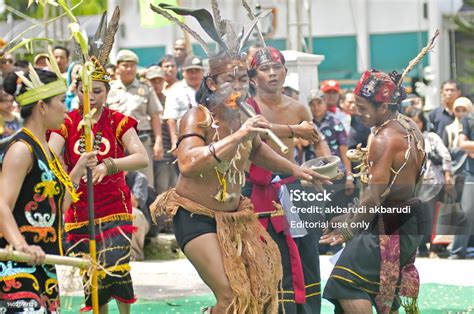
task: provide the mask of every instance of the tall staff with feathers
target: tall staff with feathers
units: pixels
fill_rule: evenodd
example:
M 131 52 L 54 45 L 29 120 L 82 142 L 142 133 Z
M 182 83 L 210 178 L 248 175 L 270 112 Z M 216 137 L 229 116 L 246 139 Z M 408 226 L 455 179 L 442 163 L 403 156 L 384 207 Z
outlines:
M 118 23 L 120 15 L 120 9 L 116 7 L 112 16 L 109 26 L 107 26 L 107 12 L 103 13 L 99 26 L 89 46 L 85 32 L 80 32 L 77 22 L 70 24 L 70 28 L 77 43 L 83 59 L 83 66 L 81 70 L 81 77 L 83 84 L 83 119 L 78 126 L 84 128 L 85 144 L 86 153 L 92 151 L 93 147 L 93 141 L 92 126 L 95 122 L 92 118 L 95 112 L 95 109 L 91 111 L 89 95 L 92 87 L 92 74 L 94 71 L 94 65 L 89 56 L 96 56 L 100 64 L 106 64 L 110 52 L 114 41 L 114 37 L 118 27 Z M 95 263 L 97 260 L 96 235 L 95 230 L 94 204 L 93 179 L 91 169 L 87 169 L 88 216 L 89 226 L 89 251 L 92 259 Z M 97 270 L 95 267 L 91 275 L 91 296 L 92 306 L 94 314 L 99 313 L 98 282 Z
M 95 122 L 92 118 L 96 110 L 90 110 L 90 101 L 89 97 L 92 87 L 92 74 L 95 68 L 94 64 L 90 58 L 95 55 L 101 64 L 105 64 L 107 60 L 113 44 L 115 34 L 118 28 L 118 23 L 120 15 L 119 7 L 116 7 L 109 26 L 107 28 L 107 11 L 103 14 L 98 28 L 89 46 L 87 34 L 80 26 L 77 19 L 67 5 L 64 0 L 58 0 L 57 4 L 63 9 L 65 13 L 71 21 L 68 27 L 77 45 L 77 49 L 82 60 L 82 67 L 79 75 L 83 85 L 83 118 L 78 127 L 78 130 L 83 127 L 85 140 L 85 152 L 91 152 L 93 148 L 93 141 L 92 126 Z M 89 229 L 89 252 L 92 262 L 93 268 L 91 274 L 91 297 L 93 313 L 99 314 L 98 281 L 97 258 L 96 238 L 95 229 L 94 204 L 93 181 L 92 170 L 88 168 L 87 171 L 88 215 Z
M 83 65 L 79 74 L 83 82 L 83 92 L 84 96 L 83 111 L 83 119 L 80 124 L 84 128 L 85 144 L 85 148 L 86 152 L 91 152 L 93 143 L 92 140 L 92 118 L 93 113 L 90 112 L 90 104 L 89 95 L 91 91 L 91 74 L 94 68 L 90 61 L 88 64 L 89 56 L 88 38 L 84 31 L 81 31 L 80 26 L 77 19 L 62 0 L 58 2 L 71 20 L 71 22 L 68 26 L 75 40 L 79 47 Z M 96 264 L 97 258 L 96 240 L 94 218 L 94 198 L 93 189 L 92 170 L 88 167 L 87 172 L 88 211 L 89 223 L 89 251 L 92 262 Z M 94 266 L 91 275 L 91 291 L 93 314 L 99 314 L 98 284 L 97 270 Z

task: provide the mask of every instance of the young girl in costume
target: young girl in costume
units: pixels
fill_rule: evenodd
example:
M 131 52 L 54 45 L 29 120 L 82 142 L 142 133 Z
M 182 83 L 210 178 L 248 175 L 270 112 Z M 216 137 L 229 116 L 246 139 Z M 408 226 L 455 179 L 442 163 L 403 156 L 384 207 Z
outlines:
M 92 91 L 89 95 L 91 109 L 94 113 L 92 118 L 95 122 L 92 128 L 94 150 L 98 151 L 97 157 L 99 162 L 93 173 L 94 191 L 94 208 L 98 261 L 106 269 L 99 272 L 99 302 L 101 314 L 107 312 L 108 303 L 112 298 L 117 300 L 120 313 L 130 313 L 130 304 L 136 302 L 130 272 L 130 240 L 133 230 L 131 196 L 125 181 L 124 170 L 135 170 L 145 167 L 148 163 L 147 154 L 137 135 L 137 121 L 105 106 L 105 102 L 109 89 L 110 76 L 97 58 L 92 57 L 94 68 L 92 75 Z M 69 170 L 74 167 L 85 148 L 84 132 L 82 128 L 78 128 L 83 116 L 82 110 L 84 102 L 83 83 L 79 78 L 77 89 L 80 104 L 79 108 L 69 113 L 61 129 L 52 133 L 49 141 L 54 150 L 59 153 L 64 149 L 64 160 Z M 72 246 L 72 251 L 76 254 L 88 254 L 89 250 L 88 231 L 90 227 L 88 221 L 87 182 L 81 181 L 79 187 L 80 199 L 67 210 L 65 216 L 65 230 L 68 234 L 66 239 Z M 86 306 L 83 310 L 91 310 L 91 296 L 86 288 Z

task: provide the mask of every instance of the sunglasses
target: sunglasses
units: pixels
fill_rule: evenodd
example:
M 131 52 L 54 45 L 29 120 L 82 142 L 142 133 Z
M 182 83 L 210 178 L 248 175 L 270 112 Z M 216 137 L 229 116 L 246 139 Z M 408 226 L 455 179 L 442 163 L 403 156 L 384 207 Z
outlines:
M 4 64 L 7 63 L 11 64 L 14 63 L 13 59 L 0 59 L 0 64 Z

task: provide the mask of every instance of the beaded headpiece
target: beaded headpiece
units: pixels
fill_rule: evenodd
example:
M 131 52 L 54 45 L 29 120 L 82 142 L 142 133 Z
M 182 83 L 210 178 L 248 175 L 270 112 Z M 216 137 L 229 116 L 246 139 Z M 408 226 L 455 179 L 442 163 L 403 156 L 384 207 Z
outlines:
M 397 87 L 398 80 L 400 79 L 400 75 L 395 71 L 389 74 L 372 69 L 372 70 L 364 72 L 355 88 L 354 93 L 359 96 L 364 98 L 371 102 L 384 103 L 399 103 L 406 98 L 405 88 L 402 86 Z
M 415 58 L 410 61 L 408 65 L 401 74 L 394 71 L 389 74 L 374 70 L 364 72 L 355 88 L 354 93 L 359 96 L 364 98 L 371 102 L 395 104 L 399 104 L 406 96 L 405 88 L 401 85 L 405 76 L 421 61 L 426 54 L 434 48 L 435 40 L 439 34 L 439 30 L 437 30 L 426 46 L 425 46 Z
M 256 69 L 261 65 L 268 62 L 274 62 L 279 63 L 283 65 L 285 65 L 285 59 L 283 55 L 279 50 L 275 48 L 270 46 L 266 46 L 256 52 L 251 62 L 250 67 L 252 69 Z
M 26 77 L 26 73 L 22 71 L 14 72 L 26 87 L 27 91 L 16 97 L 16 102 L 21 106 L 26 106 L 35 102 L 61 94 L 67 91 L 66 79 L 62 75 L 57 63 L 52 53 L 51 47 L 49 47 L 49 60 L 47 60 L 50 70 L 54 72 L 57 75 L 58 79 L 52 82 L 46 84 L 41 81 L 33 65 L 29 64 L 28 74 L 29 78 Z
M 100 62 L 95 56 L 91 56 L 91 62 L 92 62 L 94 66 L 94 70 L 91 77 L 92 81 L 98 81 L 106 83 L 108 83 L 111 81 L 111 77 L 104 67 Z

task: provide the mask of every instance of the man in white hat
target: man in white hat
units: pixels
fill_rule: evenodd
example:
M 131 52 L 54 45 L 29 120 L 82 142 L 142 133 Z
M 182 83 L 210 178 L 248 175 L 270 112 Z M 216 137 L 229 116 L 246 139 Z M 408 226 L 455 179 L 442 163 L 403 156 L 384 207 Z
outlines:
M 165 71 L 159 66 L 155 65 L 152 66 L 148 68 L 147 68 L 145 73 L 145 77 L 153 88 L 156 94 L 162 105 L 165 103 L 166 96 L 163 93 L 163 89 L 166 77 Z

